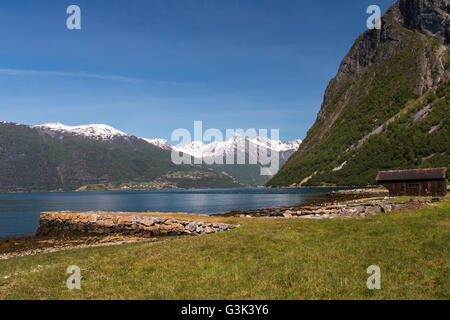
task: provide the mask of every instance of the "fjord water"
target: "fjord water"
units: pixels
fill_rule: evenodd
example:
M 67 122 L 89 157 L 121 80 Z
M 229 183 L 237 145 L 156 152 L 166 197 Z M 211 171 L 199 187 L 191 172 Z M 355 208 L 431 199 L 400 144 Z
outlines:
M 121 211 L 140 212 L 147 211 L 170 212 L 181 212 L 205 214 L 223 213 L 233 210 L 244 210 L 301 204 L 308 200 L 313 200 L 335 189 L 327 188 L 275 189 L 255 188 L 235 188 L 231 189 L 206 189 L 184 190 L 149 191 L 102 192 L 36 193 L 0 194 L 0 237 L 28 234 L 34 233 L 39 225 L 39 216 L 41 211 L 62 211 L 66 210 L 81 211 L 99 210 L 108 211 Z

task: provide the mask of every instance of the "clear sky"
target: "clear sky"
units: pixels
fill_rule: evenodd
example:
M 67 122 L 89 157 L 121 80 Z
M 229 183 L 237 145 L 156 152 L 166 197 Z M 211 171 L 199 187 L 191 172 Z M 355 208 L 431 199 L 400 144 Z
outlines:
M 284 140 L 303 138 L 315 119 L 328 81 L 335 76 L 340 63 L 358 35 L 366 29 L 367 6 L 378 4 L 384 14 L 394 0 L 155 0 L 1 0 L 0 8 L 0 120 L 29 124 L 60 122 L 70 125 L 105 123 L 127 133 L 149 138 L 169 138 L 175 128 L 185 128 L 193 131 L 193 120 L 202 120 L 205 128 L 232 129 L 237 128 L 280 129 L 280 138 Z M 67 8 L 71 3 L 81 7 L 81 30 L 68 30 L 66 26 Z

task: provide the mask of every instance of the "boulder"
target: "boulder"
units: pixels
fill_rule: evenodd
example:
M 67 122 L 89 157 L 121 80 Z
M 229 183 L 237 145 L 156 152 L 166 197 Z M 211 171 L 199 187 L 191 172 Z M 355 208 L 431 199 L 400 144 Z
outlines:
M 189 223 L 186 227 L 186 230 L 191 231 L 189 232 L 193 232 L 196 231 L 197 227 L 197 223 L 193 222 Z
M 208 234 L 216 232 L 215 231 L 214 229 L 210 227 L 206 227 L 204 230 L 204 233 Z
M 151 218 L 145 218 L 141 220 L 141 224 L 148 227 L 153 226 L 155 223 L 156 222 L 155 219 Z
M 381 213 L 381 207 L 377 205 L 373 205 L 375 206 L 367 206 L 365 209 L 364 213 L 367 215 L 375 215 Z

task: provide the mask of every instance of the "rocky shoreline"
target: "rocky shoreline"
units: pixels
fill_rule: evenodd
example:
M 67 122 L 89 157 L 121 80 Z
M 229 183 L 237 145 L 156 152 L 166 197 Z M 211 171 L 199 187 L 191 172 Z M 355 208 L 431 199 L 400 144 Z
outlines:
M 248 210 L 238 210 L 230 211 L 225 213 L 217 214 L 214 216 L 231 217 L 253 216 L 255 217 L 274 216 L 283 216 L 283 213 L 290 211 L 301 211 L 310 207 L 321 207 L 325 205 L 340 204 L 361 199 L 373 199 L 371 198 L 381 199 L 385 198 L 387 194 L 387 190 L 379 189 L 353 189 L 351 190 L 345 190 L 333 191 L 329 193 L 321 195 L 318 199 L 314 200 L 308 201 L 300 205 L 292 206 L 287 206 L 272 208 L 267 208 Z
M 372 200 L 368 199 L 362 199 L 369 202 L 354 201 L 347 203 L 340 203 L 336 204 L 329 203 L 325 203 L 319 206 L 307 206 L 284 208 L 254 210 L 237 215 L 242 218 L 260 217 L 275 218 L 292 218 L 315 219 L 329 219 L 340 218 L 363 217 L 383 213 L 387 213 L 402 210 L 413 210 L 418 209 L 425 205 L 430 205 L 434 202 L 438 201 L 441 199 L 427 200 L 411 200 L 407 202 L 394 202 L 377 199 Z
M 440 201 L 440 198 L 426 199 L 427 198 L 416 199 L 410 198 L 409 201 L 395 201 L 390 198 L 388 190 L 381 188 L 362 188 L 358 189 L 353 189 L 333 191 L 320 197 L 320 199 L 307 202 L 301 205 L 259 209 L 242 211 L 231 211 L 218 216 L 247 218 L 254 217 L 281 218 L 325 219 L 360 217 L 403 210 L 415 210 L 425 205 L 430 205 L 434 202 Z

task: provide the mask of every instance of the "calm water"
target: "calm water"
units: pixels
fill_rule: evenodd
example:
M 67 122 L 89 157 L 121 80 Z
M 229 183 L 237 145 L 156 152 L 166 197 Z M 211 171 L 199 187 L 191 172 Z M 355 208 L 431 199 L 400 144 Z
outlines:
M 52 211 L 73 210 L 78 211 L 93 210 L 141 212 L 146 211 L 177 212 L 184 212 L 206 214 L 221 213 L 230 211 L 293 205 L 302 203 L 307 200 L 316 198 L 320 195 L 329 192 L 332 188 L 324 188 L 280 189 L 249 188 L 245 189 L 215 189 L 193 190 L 143 191 L 111 192 L 63 193 L 0 194 L 0 237 L 33 233 L 39 225 L 39 214 L 43 211 Z

